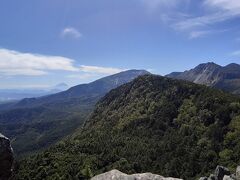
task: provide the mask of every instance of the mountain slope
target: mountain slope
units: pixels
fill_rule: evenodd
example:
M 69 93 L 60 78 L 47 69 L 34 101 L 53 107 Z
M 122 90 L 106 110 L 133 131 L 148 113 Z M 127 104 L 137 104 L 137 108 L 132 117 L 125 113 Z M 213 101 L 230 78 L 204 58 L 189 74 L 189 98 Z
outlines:
M 146 75 L 138 78 L 129 83 L 111 91 L 103 98 L 97 104 L 94 111 L 82 130 L 80 130 L 67 140 L 63 141 L 40 154 L 20 162 L 20 168 L 18 174 L 19 179 L 32 179 L 33 177 L 37 179 L 49 179 L 60 178 L 64 179 L 85 178 L 108 171 L 112 169 L 117 169 L 125 173 L 131 173 L 151 172 L 165 176 L 178 177 L 185 179 L 195 179 L 205 174 L 209 174 L 219 163 L 235 169 L 240 162 L 239 154 L 240 152 L 240 141 L 239 137 L 240 123 L 240 98 L 234 96 L 223 92 L 188 82 L 150 75 Z
M 143 75 L 148 74 L 150 73 L 144 70 L 129 70 L 127 71 L 122 72 L 109 76 L 105 77 L 95 81 L 88 84 L 83 84 L 75 86 L 65 91 L 51 95 L 46 96 L 38 98 L 31 98 L 23 99 L 23 100 L 16 103 L 14 103 L 8 106 L 2 107 L 2 109 L 29 108 L 42 105 L 46 105 L 51 106 L 51 104 L 55 104 L 53 106 L 54 108 L 56 103 L 60 103 L 62 102 L 67 103 L 66 101 L 78 98 L 79 99 L 85 99 L 92 98 L 90 99 L 96 98 L 98 99 L 112 89 L 113 89 L 119 86 L 132 80 L 137 77 Z
M 112 89 L 130 81 L 140 75 L 147 74 L 147 71 L 137 70 L 130 70 L 103 78 L 88 84 L 79 85 L 68 90 L 60 93 L 39 98 L 25 99 L 15 104 L 8 105 L 7 110 L 0 112 L 0 132 L 4 133 L 12 140 L 12 144 L 16 154 L 19 155 L 23 155 L 44 149 L 58 140 L 70 134 L 84 123 L 85 119 L 92 110 L 96 102 L 105 94 Z
M 175 72 L 168 75 L 166 76 L 168 77 L 185 80 L 193 82 L 198 84 L 202 84 L 213 87 L 221 89 L 236 94 L 240 94 L 240 65 L 233 63 L 226 66 L 221 66 L 214 63 L 204 63 L 206 64 L 201 64 L 196 67 L 195 68 L 188 71 L 182 72 Z

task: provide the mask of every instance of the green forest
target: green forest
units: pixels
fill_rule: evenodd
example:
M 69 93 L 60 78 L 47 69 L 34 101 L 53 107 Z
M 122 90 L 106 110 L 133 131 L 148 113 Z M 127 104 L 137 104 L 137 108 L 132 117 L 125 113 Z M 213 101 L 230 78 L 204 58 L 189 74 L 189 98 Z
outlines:
M 39 180 L 45 179 L 49 180 L 68 179 L 88 179 L 93 176 L 113 169 L 117 169 L 125 173 L 131 173 L 150 172 L 166 176 L 177 177 L 185 179 L 192 179 L 209 174 L 219 164 L 227 167 L 233 171 L 240 162 L 240 98 L 236 96 L 217 90 L 188 82 L 152 75 L 146 75 L 138 78 L 131 82 L 111 91 L 97 103 L 94 110 L 89 119 L 85 122 L 84 126 L 71 136 L 48 149 L 38 154 L 17 162 L 15 170 L 16 179 L 25 180 L 30 180 L 34 179 Z

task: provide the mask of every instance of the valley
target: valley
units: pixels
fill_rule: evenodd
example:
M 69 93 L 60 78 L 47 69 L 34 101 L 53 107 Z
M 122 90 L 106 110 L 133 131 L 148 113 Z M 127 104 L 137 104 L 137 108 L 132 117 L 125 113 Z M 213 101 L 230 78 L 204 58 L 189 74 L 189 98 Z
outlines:
M 108 92 L 112 89 L 130 81 L 140 75 L 147 74 L 147 71 L 135 70 L 131 70 L 100 79 L 91 83 L 75 86 L 66 91 L 51 95 L 36 98 L 24 99 L 20 101 L 1 106 L 0 119 L 0 132 L 2 133 L 11 139 L 13 147 L 15 150 L 15 154 L 19 157 L 31 154 L 35 152 L 43 150 L 61 139 L 71 134 L 83 125 L 86 119 L 93 109 L 96 102 Z

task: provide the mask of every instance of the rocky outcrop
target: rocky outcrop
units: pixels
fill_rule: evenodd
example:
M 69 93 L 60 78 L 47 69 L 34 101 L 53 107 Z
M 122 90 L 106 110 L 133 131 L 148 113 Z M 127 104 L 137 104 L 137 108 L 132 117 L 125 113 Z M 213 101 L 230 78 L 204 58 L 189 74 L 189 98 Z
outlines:
M 231 174 L 231 173 L 228 168 L 221 166 L 217 166 L 217 168 L 215 170 L 214 174 L 212 174 L 208 177 L 202 177 L 198 180 L 240 180 L 240 166 L 238 167 L 236 171 L 236 176 L 235 174 Z
M 237 179 L 230 176 L 225 175 L 223 178 L 223 180 L 234 180 Z
M 170 177 L 166 178 L 160 175 L 152 174 L 153 173 L 134 174 L 131 175 L 125 174 L 117 170 L 113 170 L 96 176 L 91 179 L 92 180 L 180 180 L 182 179 L 172 178 Z M 237 167 L 236 174 L 231 174 L 231 173 L 228 168 L 221 166 L 217 166 L 214 172 L 215 173 L 208 176 L 210 177 L 202 177 L 198 180 L 240 180 L 240 166 Z
M 208 178 L 206 177 L 202 177 L 198 180 L 208 180 Z
M 229 170 L 229 169 L 226 168 L 222 166 L 217 166 L 217 168 L 215 170 L 215 176 L 217 180 L 222 180 L 225 175 L 230 175 L 231 174 Z
M 14 157 L 13 156 L 13 151 L 11 147 L 9 139 L 4 136 L 1 133 L 0 135 L 0 180 L 8 180 L 12 175 L 12 169 Z
M 117 170 L 114 170 L 107 172 L 103 174 L 98 175 L 92 178 L 91 180 L 179 180 L 181 179 L 171 178 L 165 178 L 162 176 L 150 173 L 136 174 L 128 175 L 121 172 Z
M 236 179 L 239 180 L 240 180 L 240 166 L 238 166 L 236 170 Z

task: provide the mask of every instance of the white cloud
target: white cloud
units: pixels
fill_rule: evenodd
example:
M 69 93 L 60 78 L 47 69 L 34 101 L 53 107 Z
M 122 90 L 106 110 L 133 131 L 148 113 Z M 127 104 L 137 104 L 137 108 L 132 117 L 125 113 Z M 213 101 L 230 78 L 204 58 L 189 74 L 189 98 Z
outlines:
M 0 73 L 1 73 L 8 76 L 24 75 L 27 76 L 39 76 L 49 74 L 45 71 L 33 69 L 26 69 L 22 68 L 24 69 L 0 69 Z
M 186 32 L 190 34 L 190 37 L 206 35 L 212 33 L 206 33 L 213 30 L 214 26 L 214 25 L 235 18 L 240 17 L 240 1 L 238 0 L 204 0 L 199 6 L 199 8 L 204 8 L 200 10 L 202 11 L 202 15 L 195 15 L 193 14 L 189 16 L 179 18 L 175 18 L 173 22 L 173 27 L 178 31 Z M 211 28 L 211 30 L 208 29 Z
M 105 67 L 93 66 L 89 66 L 83 65 L 80 67 L 80 71 L 90 73 L 94 73 L 105 74 L 109 75 L 113 74 L 118 73 L 124 70 L 124 69 L 115 68 L 109 67 Z
M 223 10 L 232 12 L 234 14 L 240 14 L 240 1 L 238 0 L 205 0 L 204 4 L 209 7 L 222 9 Z
M 195 28 L 204 27 L 220 22 L 224 21 L 231 18 L 232 16 L 232 14 L 227 12 L 220 12 L 218 13 L 217 13 L 201 16 L 190 18 L 186 18 L 188 19 L 181 20 L 175 24 L 175 28 L 179 30 L 190 30 Z
M 180 0 L 142 0 L 143 3 L 149 8 L 154 9 L 160 6 L 169 7 L 175 6 L 179 1 Z
M 212 33 L 212 31 L 192 31 L 190 34 L 189 38 L 192 39 L 203 37 L 207 35 Z
M 72 78 L 82 80 L 86 80 L 94 78 L 98 76 L 98 75 L 91 73 L 82 73 L 80 74 L 73 74 L 67 75 L 68 78 Z
M 240 50 L 238 50 L 233 52 L 230 54 L 233 56 L 239 56 L 240 58 Z
M 240 1 L 238 0 L 205 0 L 203 4 L 207 11 L 206 11 L 205 15 L 199 16 L 194 17 L 185 19 L 184 20 L 177 23 L 176 26 L 180 29 L 188 29 L 196 27 L 205 26 L 217 23 L 222 22 L 240 15 Z
M 74 67 L 74 60 L 67 58 L 59 56 L 48 56 L 36 54 L 27 53 L 23 53 L 16 51 L 5 49 L 0 49 L 0 74 L 13 76 L 14 75 L 20 75 L 35 76 L 44 75 L 48 73 L 48 71 L 58 70 L 69 71 L 78 71 L 78 68 Z
M 72 78 L 80 80 L 83 80 L 83 82 L 87 82 L 101 78 L 106 76 L 109 75 L 115 74 L 124 71 L 128 69 L 124 69 L 108 67 L 90 66 L 83 65 L 81 66 L 80 67 L 80 71 L 78 73 L 70 74 L 65 77 L 70 78 Z
M 161 13 L 165 12 L 169 12 L 168 11 L 177 7 L 179 6 L 177 5 L 182 5 L 187 3 L 191 0 L 140 0 L 142 3 L 150 13 L 155 12 L 157 10 L 161 9 L 162 12 Z
M 215 34 L 222 33 L 228 31 L 227 29 L 223 30 L 198 30 L 190 32 L 189 37 L 190 39 L 194 39 L 204 37 L 211 34 Z
M 35 89 L 42 90 L 46 89 L 44 90 L 51 88 L 52 86 L 45 84 L 27 84 L 22 83 L 18 84 L 7 84 L 7 89 L 13 89 L 24 90 L 28 90 L 28 89 L 30 90 Z M 0 89 L 4 89 L 6 88 L 5 86 L 1 87 L 0 85 Z
M 236 42 L 240 42 L 240 37 L 239 37 L 235 39 Z
M 117 73 L 123 71 L 124 69 L 109 67 L 89 66 L 85 65 L 77 66 L 76 61 L 65 57 L 57 56 L 50 56 L 28 53 L 23 53 L 16 51 L 5 49 L 0 49 L 0 75 L 5 76 L 15 76 L 19 75 L 30 76 L 38 76 L 45 75 L 53 71 L 60 71 L 73 72 L 71 76 L 76 78 L 80 72 L 84 79 L 93 77 L 94 76 L 105 75 L 109 75 Z
M 82 35 L 77 29 L 76 29 L 72 27 L 68 27 L 64 29 L 63 29 L 61 33 L 61 36 L 64 37 L 69 37 L 77 39 L 83 36 Z

